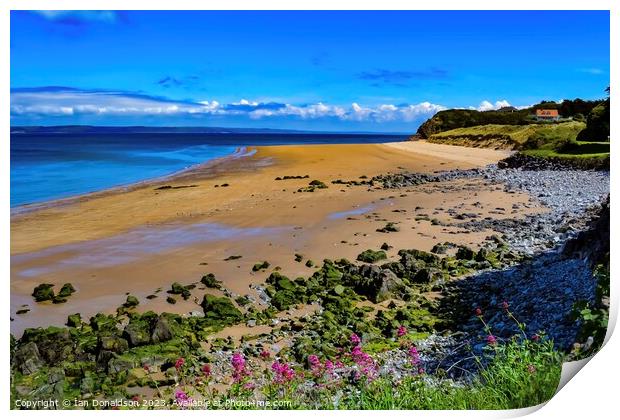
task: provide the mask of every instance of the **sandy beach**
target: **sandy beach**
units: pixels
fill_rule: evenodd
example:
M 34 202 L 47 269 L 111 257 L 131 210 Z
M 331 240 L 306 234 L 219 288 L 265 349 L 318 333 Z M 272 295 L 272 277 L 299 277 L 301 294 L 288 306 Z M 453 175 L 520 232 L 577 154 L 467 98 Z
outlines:
M 394 191 L 359 185 L 332 184 L 334 180 L 363 180 L 381 174 L 404 171 L 423 172 L 480 167 L 507 157 L 507 152 L 416 142 L 390 144 L 274 146 L 252 148 L 242 157 L 218 160 L 166 179 L 143 183 L 135 187 L 107 191 L 12 215 L 11 223 L 11 331 L 19 335 L 24 328 L 42 325 L 63 325 L 69 314 L 80 312 L 84 318 L 100 311 L 113 313 L 129 293 L 140 298 L 140 309 L 186 313 L 200 308 L 196 302 L 204 293 L 199 282 L 192 298 L 173 305 L 166 302 L 166 292 L 174 281 L 183 284 L 197 283 L 204 274 L 213 272 L 234 295 L 257 296 L 253 285 L 262 283 L 275 266 L 291 278 L 312 273 L 314 269 L 307 261 L 319 263 L 325 258 L 347 258 L 352 260 L 365 249 L 378 249 L 384 242 L 394 247 L 387 254 L 392 257 L 398 249 L 413 248 L 429 250 L 435 243 L 449 241 L 475 247 L 493 232 L 469 232 L 431 223 L 431 219 L 450 221 L 449 209 L 476 213 L 483 217 L 519 217 L 542 210 L 525 194 L 506 194 L 501 185 L 490 186 L 483 180 L 475 179 L 436 183 Z M 34 303 L 31 293 L 36 284 L 51 283 L 58 286 L 70 281 L 78 291 L 64 304 Z M 312 180 L 323 181 L 329 188 L 303 191 Z M 396 223 L 400 231 L 388 233 L 377 232 L 388 222 Z M 252 265 L 268 260 L 270 269 L 253 273 Z M 27 314 L 15 314 L 24 304 L 31 310 Z M 303 255 L 302 262 L 295 261 L 295 253 Z M 300 178 L 275 180 L 286 176 Z M 158 297 L 146 299 L 152 293 Z

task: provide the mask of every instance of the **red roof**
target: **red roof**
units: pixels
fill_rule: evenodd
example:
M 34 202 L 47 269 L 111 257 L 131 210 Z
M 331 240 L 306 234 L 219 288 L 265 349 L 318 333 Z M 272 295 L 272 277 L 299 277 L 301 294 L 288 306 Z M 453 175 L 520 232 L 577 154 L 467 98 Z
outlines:
M 558 117 L 559 115 L 558 110 L 556 109 L 537 109 L 536 112 L 536 116 L 541 117 Z

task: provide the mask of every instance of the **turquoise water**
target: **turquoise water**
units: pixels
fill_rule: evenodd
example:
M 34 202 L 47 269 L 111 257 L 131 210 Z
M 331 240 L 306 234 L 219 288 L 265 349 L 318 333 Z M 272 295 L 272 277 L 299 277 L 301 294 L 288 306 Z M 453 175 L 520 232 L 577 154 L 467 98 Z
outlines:
M 239 147 L 253 145 L 347 143 L 375 143 L 401 140 L 403 136 L 336 134 L 275 134 L 211 133 L 207 134 L 179 133 L 51 134 L 21 134 L 11 133 L 11 166 L 10 171 L 11 207 L 69 197 L 168 175 L 200 163 L 232 154 Z

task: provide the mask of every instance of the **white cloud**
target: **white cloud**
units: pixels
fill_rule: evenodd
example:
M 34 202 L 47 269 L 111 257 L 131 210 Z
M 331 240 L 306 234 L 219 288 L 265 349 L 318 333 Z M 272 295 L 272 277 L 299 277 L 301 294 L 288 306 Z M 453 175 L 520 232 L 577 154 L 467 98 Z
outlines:
M 96 21 L 108 23 L 113 23 L 116 21 L 117 15 L 115 11 L 97 11 L 75 10 L 41 10 L 33 12 L 49 20 L 56 21 L 63 21 L 67 22 L 72 21 L 76 22 L 83 21 Z
M 605 71 L 599 68 L 582 68 L 577 70 L 580 71 L 578 72 L 594 75 L 601 75 L 605 73 Z
M 481 111 L 485 111 L 496 110 L 505 107 L 511 106 L 511 105 L 508 101 L 504 99 L 505 100 L 499 100 L 494 103 L 491 103 L 491 102 L 487 100 L 483 100 L 478 107 L 474 107 L 470 106 L 469 109 Z
M 77 115 L 120 116 L 183 115 L 246 116 L 254 120 L 281 117 L 288 117 L 312 120 L 326 118 L 338 119 L 344 121 L 368 121 L 381 123 L 393 121 L 408 122 L 430 117 L 446 107 L 428 102 L 411 105 L 380 104 L 373 106 L 365 106 L 354 102 L 350 106 L 332 105 L 321 102 L 299 105 L 273 102 L 265 103 L 244 99 L 228 104 L 222 104 L 215 100 L 206 100 L 197 102 L 185 101 L 176 101 L 139 94 L 108 91 L 92 91 L 64 88 L 37 88 L 33 89 L 14 89 L 11 93 L 11 115 L 24 117 L 33 116 L 60 116 Z

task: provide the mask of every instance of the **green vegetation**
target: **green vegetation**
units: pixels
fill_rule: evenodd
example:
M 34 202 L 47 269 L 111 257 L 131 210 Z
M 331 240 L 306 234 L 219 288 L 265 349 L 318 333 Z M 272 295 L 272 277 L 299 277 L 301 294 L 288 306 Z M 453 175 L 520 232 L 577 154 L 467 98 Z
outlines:
M 201 283 L 205 285 L 205 287 L 210 288 L 219 288 L 222 286 L 222 282 L 220 280 L 216 279 L 215 275 L 212 273 L 208 273 L 201 278 Z
M 608 141 L 610 134 L 610 98 L 594 108 L 592 110 L 587 116 L 587 125 L 586 129 L 579 133 L 578 140 L 597 141 Z
M 581 327 L 578 339 L 579 344 L 576 344 L 572 356 L 579 358 L 579 359 L 591 356 L 599 350 L 603 344 L 608 329 L 609 311 L 610 281 L 609 256 L 608 254 L 604 263 L 597 266 L 594 273 L 597 280 L 596 301 L 593 305 L 583 301 L 579 302 L 574 306 L 573 313 L 575 321 L 581 321 Z
M 452 109 L 439 112 L 420 126 L 416 134 L 423 138 L 429 138 L 434 134 L 458 128 L 463 128 L 493 124 L 494 125 L 525 125 L 537 122 L 532 116 L 536 109 L 557 109 L 563 118 L 572 118 L 576 120 L 582 119 L 584 115 L 588 115 L 596 106 L 604 101 L 584 101 L 580 99 L 570 100 L 566 99 L 560 103 L 545 101 L 531 107 L 519 110 L 515 108 L 489 111 L 483 111 L 460 109 Z M 595 140 L 605 140 L 603 139 L 591 139 Z
M 365 251 L 364 251 L 357 256 L 357 260 L 360 261 L 368 263 L 374 263 L 381 260 L 386 259 L 387 257 L 386 253 L 382 250 L 378 251 L 374 251 L 374 250 L 369 249 Z
M 543 145 L 565 141 L 575 141 L 579 132 L 587 126 L 581 122 L 572 121 L 558 124 L 549 123 L 521 125 L 501 125 L 493 124 L 460 128 L 449 130 L 429 136 L 429 141 L 440 143 L 454 144 L 478 147 L 491 147 L 520 149 L 525 148 L 539 148 Z
M 490 364 L 480 371 L 478 378 L 468 385 L 460 386 L 448 380 L 442 380 L 431 386 L 424 376 L 415 376 L 406 378 L 396 386 L 389 380 L 380 380 L 361 387 L 360 392 L 351 394 L 337 407 L 343 409 L 430 409 L 434 410 L 475 409 L 515 409 L 537 405 L 547 401 L 554 395 L 559 382 L 561 370 L 561 355 L 553 350 L 551 342 L 537 343 L 528 340 L 522 341 L 514 340 L 506 344 L 494 347 L 495 356 Z
M 609 97 L 603 100 L 594 101 L 574 100 L 565 100 L 561 102 L 545 101 L 526 109 L 519 110 L 509 107 L 494 111 L 481 111 L 458 109 L 441 111 L 420 126 L 416 135 L 431 142 L 474 147 L 520 150 L 523 155 L 544 160 L 552 160 L 561 164 L 583 168 L 609 169 L 610 101 Z M 557 109 L 562 118 L 558 121 L 548 122 L 538 122 L 534 116 L 536 109 Z M 609 87 L 605 90 L 609 95 Z
M 255 272 L 269 268 L 270 264 L 269 262 L 265 261 L 261 262 L 260 262 L 253 265 L 252 270 L 254 272 Z

